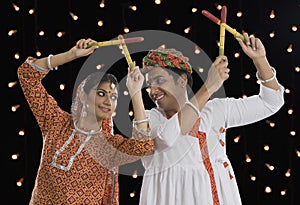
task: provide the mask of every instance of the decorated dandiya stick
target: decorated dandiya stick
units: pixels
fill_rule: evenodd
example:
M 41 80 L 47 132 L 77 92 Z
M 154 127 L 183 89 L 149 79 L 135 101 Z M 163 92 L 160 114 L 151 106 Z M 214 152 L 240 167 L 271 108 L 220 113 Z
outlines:
M 235 30 L 237 29 L 234 29 L 225 23 L 223 25 L 227 31 L 234 35 L 234 36 L 239 38 L 243 40 L 243 41 L 245 40 L 243 35 L 240 33 Z M 208 18 L 212 21 L 219 25 L 221 25 L 221 20 L 209 12 L 205 10 L 202 10 L 202 14 Z
M 121 42 L 121 46 L 123 50 L 124 54 L 130 69 L 133 69 L 134 65 L 133 61 L 132 60 L 129 52 L 127 48 L 125 40 L 122 35 L 119 35 L 118 38 Z
M 224 24 L 226 24 L 227 7 L 226 6 L 222 6 L 221 15 L 220 33 L 220 38 L 219 43 L 220 41 L 219 50 L 219 55 L 224 55 L 225 43 L 225 29 Z
M 88 45 L 88 48 L 96 45 L 100 47 L 102 46 L 106 46 L 119 45 L 123 43 L 124 40 L 126 44 L 127 43 L 135 43 L 144 41 L 144 38 L 142 37 L 134 37 L 130 38 L 127 38 L 122 40 L 118 39 L 120 40 L 114 40 L 99 42 Z

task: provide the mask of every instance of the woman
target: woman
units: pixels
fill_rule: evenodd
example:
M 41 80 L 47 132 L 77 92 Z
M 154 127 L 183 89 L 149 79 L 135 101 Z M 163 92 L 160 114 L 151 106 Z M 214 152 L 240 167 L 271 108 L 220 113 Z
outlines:
M 73 60 L 93 53 L 97 46 L 88 47 L 89 44 L 96 43 L 91 39 L 81 39 L 69 51 L 39 59 L 30 57 L 19 67 L 18 72 L 19 81 L 27 101 L 37 121 L 42 133 L 43 141 L 42 153 L 34 188 L 31 197 L 30 204 L 91 204 L 95 205 L 118 204 L 118 170 L 116 166 L 134 161 L 145 155 L 151 153 L 154 147 L 153 141 L 147 135 L 147 122 L 140 90 L 144 79 L 137 67 L 128 73 L 127 86 L 132 97 L 135 121 L 139 122 L 132 131 L 133 138 L 126 138 L 119 135 L 114 135 L 112 131 L 112 114 L 117 106 L 118 90 L 118 82 L 112 74 L 96 73 L 91 74 L 78 86 L 77 93 L 72 104 L 71 114 L 61 109 L 53 97 L 47 93 L 42 84 L 42 80 L 51 69 Z M 144 131 L 139 133 L 136 129 Z M 136 137 L 141 140 L 132 139 Z

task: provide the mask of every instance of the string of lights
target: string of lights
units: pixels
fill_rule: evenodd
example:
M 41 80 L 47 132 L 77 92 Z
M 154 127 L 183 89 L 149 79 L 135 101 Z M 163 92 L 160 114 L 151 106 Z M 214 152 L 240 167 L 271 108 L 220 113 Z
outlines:
M 300 69 L 299 52 L 300 42 L 299 33 L 300 3 L 292 0 L 285 4 L 280 2 L 264 3 L 258 0 L 246 1 L 241 0 L 232 2 L 224 1 L 172 1 L 162 0 L 140 1 L 113 1 L 97 0 L 80 2 L 55 0 L 51 1 L 36 1 L 32 2 L 16 0 L 1 3 L 0 10 L 6 23 L 1 25 L 3 67 L 4 73 L 1 80 L 2 100 L 1 108 L 5 116 L 3 142 L 0 153 L 7 177 L 3 175 L 5 183 L 3 187 L 4 193 L 0 200 L 1 204 L 27 204 L 30 197 L 38 165 L 42 143 L 42 139 L 32 116 L 17 81 L 17 69 L 29 54 L 37 58 L 67 49 L 81 37 L 90 37 L 100 41 L 114 38 L 121 34 L 147 29 L 170 31 L 183 36 L 195 42 L 194 54 L 199 54 L 201 47 L 213 59 L 217 55 L 219 44 L 218 38 L 219 26 L 211 22 L 201 14 L 201 10 L 206 9 L 219 16 L 223 3 L 228 7 L 227 23 L 241 32 L 246 31 L 261 37 L 266 44 L 269 59 L 277 71 L 277 77 L 285 88 L 285 104 L 281 110 L 273 116 L 254 124 L 236 129 L 228 130 L 227 139 L 227 151 L 233 165 L 244 204 L 279 204 L 294 205 L 300 203 L 300 147 L 299 128 L 300 118 L 298 106 L 300 102 L 299 81 Z M 225 83 L 226 95 L 244 98 L 258 92 L 260 82 L 256 79 L 254 70 L 249 60 L 244 57 L 233 36 L 227 32 L 225 53 L 228 57 L 231 70 L 229 80 Z M 63 101 L 70 92 L 66 90 L 73 87 L 73 76 L 67 75 L 67 79 L 59 76 L 63 69 L 59 69 L 51 74 L 49 81 L 45 82 L 53 85 L 51 91 L 66 110 L 70 107 L 71 101 Z M 131 176 L 124 176 L 120 178 L 120 187 L 126 187 L 125 183 L 131 180 L 131 184 L 126 191 L 120 190 L 121 198 L 120 204 L 137 204 L 142 177 L 137 169 L 133 169 Z M 198 67 L 198 72 L 203 73 L 206 68 Z M 128 110 L 128 116 L 133 117 L 133 110 Z M 100 64 L 94 69 L 101 69 L 105 64 Z M 128 96 L 126 89 L 120 94 Z M 152 106 L 151 102 L 146 102 L 145 106 Z

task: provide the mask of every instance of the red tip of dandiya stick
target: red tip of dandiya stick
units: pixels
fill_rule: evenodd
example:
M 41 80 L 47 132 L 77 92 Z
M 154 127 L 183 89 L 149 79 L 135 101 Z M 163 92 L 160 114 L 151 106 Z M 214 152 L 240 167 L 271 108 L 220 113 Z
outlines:
M 226 23 L 227 9 L 227 7 L 226 6 L 222 6 L 221 15 L 221 23 Z
M 144 38 L 142 37 L 134 37 L 132 38 L 128 38 L 124 39 L 125 41 L 125 43 L 135 43 L 144 41 Z
M 118 39 L 120 40 L 124 39 L 122 35 L 118 35 Z
M 215 16 L 209 12 L 205 10 L 202 10 L 202 14 L 217 24 L 218 24 L 220 23 L 220 19 L 219 19 Z

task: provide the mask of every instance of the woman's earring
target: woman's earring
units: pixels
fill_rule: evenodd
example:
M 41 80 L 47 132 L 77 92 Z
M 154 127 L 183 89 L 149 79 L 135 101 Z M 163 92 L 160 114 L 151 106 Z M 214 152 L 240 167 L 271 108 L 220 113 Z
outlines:
M 81 117 L 83 118 L 87 117 L 87 113 L 88 105 L 87 104 L 83 104 L 82 110 L 81 113 Z

